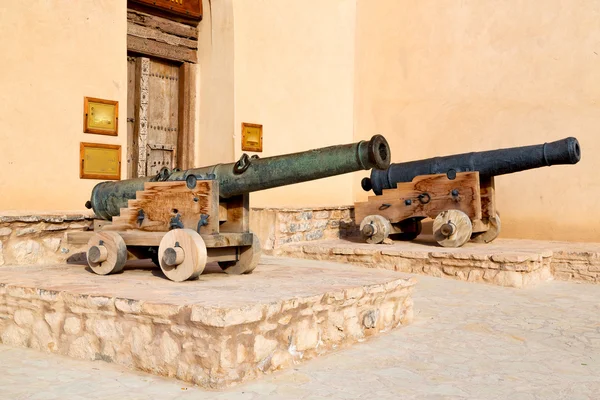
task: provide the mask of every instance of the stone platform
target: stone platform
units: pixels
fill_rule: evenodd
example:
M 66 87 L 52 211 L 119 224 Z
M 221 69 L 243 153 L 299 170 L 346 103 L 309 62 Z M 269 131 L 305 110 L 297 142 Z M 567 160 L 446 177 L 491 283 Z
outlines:
M 581 281 L 600 284 L 600 243 L 581 243 L 504 239 L 498 239 L 489 244 L 468 243 L 459 248 L 447 248 L 439 246 L 431 237 L 423 235 L 415 241 L 373 245 L 367 244 L 356 238 L 311 242 L 289 243 L 275 250 L 274 254 L 290 257 L 351 263 L 365 267 L 385 269 L 450 278 L 474 282 L 481 282 L 510 287 L 526 287 L 553 279 Z
M 147 264 L 129 265 L 123 273 L 107 276 L 94 275 L 84 265 L 18 266 L 0 268 L 0 338 L 2 343 L 13 346 L 30 347 L 41 351 L 61 354 L 80 359 L 103 360 L 159 375 L 176 378 L 208 388 L 221 388 L 259 377 L 263 373 L 280 370 L 411 322 L 413 312 L 411 292 L 416 280 L 405 278 L 391 271 L 367 271 L 363 268 L 324 262 L 265 257 L 251 275 L 230 276 L 209 265 L 199 280 L 179 283 L 166 280 L 158 268 L 150 269 Z

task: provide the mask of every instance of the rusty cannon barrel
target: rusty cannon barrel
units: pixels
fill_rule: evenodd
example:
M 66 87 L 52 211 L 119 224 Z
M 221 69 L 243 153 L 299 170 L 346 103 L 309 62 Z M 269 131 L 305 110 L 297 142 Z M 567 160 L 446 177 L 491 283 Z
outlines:
M 581 159 L 581 152 L 578 140 L 572 136 L 564 139 L 544 144 L 469 153 L 431 158 L 422 160 L 391 164 L 387 170 L 372 170 L 370 178 L 364 178 L 361 183 L 362 187 L 365 191 L 373 190 L 376 195 L 381 195 L 384 189 L 396 188 L 397 182 L 410 182 L 417 176 L 435 174 L 447 174 L 450 179 L 458 172 L 478 171 L 481 178 L 485 178 L 548 166 L 564 164 L 576 164 Z
M 356 143 L 326 147 L 303 152 L 264 158 L 248 157 L 245 153 L 236 163 L 219 164 L 182 171 L 163 168 L 156 176 L 135 178 L 126 180 L 101 182 L 93 188 L 90 201 L 86 202 L 86 208 L 92 208 L 97 217 L 109 220 L 120 214 L 120 209 L 127 207 L 128 199 L 135 199 L 136 191 L 144 190 L 144 183 L 151 181 L 188 181 L 199 176 L 215 178 L 219 183 L 220 197 L 225 199 L 237 195 L 354 172 L 373 168 L 384 169 L 390 165 L 390 149 L 385 137 L 376 134 L 368 141 L 361 141 Z

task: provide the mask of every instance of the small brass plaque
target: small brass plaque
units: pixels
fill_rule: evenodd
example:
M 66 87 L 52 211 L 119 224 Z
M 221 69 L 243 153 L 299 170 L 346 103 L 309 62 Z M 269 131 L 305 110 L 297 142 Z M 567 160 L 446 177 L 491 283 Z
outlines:
M 262 125 L 246 123 L 242 123 L 242 151 L 262 152 L 262 141 L 263 137 L 262 132 Z
M 121 174 L 121 145 L 114 145 L 94 143 L 84 143 L 82 142 L 80 146 L 80 178 L 87 179 L 95 179 L 120 180 Z
M 101 134 L 116 136 L 118 135 L 118 102 L 116 101 L 106 100 L 88 97 L 84 97 L 84 132 L 88 133 Z

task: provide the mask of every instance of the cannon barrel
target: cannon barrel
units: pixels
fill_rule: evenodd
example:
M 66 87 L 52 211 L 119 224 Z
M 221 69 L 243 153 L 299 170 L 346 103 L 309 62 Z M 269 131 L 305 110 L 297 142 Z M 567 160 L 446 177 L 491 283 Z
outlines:
M 219 183 L 220 197 L 225 199 L 234 196 L 287 185 L 304 182 L 371 168 L 386 169 L 390 164 L 390 149 L 385 137 L 376 134 L 368 141 L 362 141 L 355 143 L 328 147 L 302 152 L 265 158 L 251 158 L 244 154 L 237 162 L 172 172 L 164 169 L 157 176 L 136 178 L 127 180 L 101 182 L 93 188 L 90 201 L 85 206 L 93 209 L 97 217 L 110 220 L 114 216 L 119 215 L 121 208 L 126 208 L 128 199 L 135 199 L 136 191 L 144 190 L 144 183 L 150 181 L 185 181 L 190 176 L 213 176 Z
M 383 190 L 394 188 L 398 182 L 410 182 L 418 175 L 441 174 L 448 174 L 449 177 L 456 172 L 479 171 L 480 177 L 485 178 L 547 166 L 563 164 L 575 164 L 580 160 L 581 156 L 580 146 L 576 138 L 570 137 L 558 141 L 536 145 L 460 154 L 401 163 L 392 163 L 387 170 L 372 170 L 370 178 L 364 178 L 361 183 L 362 187 L 365 191 L 373 190 L 376 195 L 381 195 Z

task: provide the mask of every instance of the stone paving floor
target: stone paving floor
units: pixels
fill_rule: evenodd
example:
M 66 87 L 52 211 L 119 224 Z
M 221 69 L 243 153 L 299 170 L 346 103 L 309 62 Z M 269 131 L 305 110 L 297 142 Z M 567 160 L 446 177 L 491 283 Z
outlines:
M 108 363 L 76 361 L 62 356 L 48 355 L 25 349 L 0 346 L 0 399 L 168 399 L 317 399 L 321 398 L 352 399 L 366 398 L 381 399 L 600 399 L 600 286 L 567 282 L 550 282 L 535 288 L 515 289 L 422 276 L 417 276 L 419 282 L 414 293 L 415 319 L 413 324 L 324 357 L 297 365 L 294 369 L 266 376 L 259 380 L 221 392 L 209 392 L 177 381 L 129 371 Z

